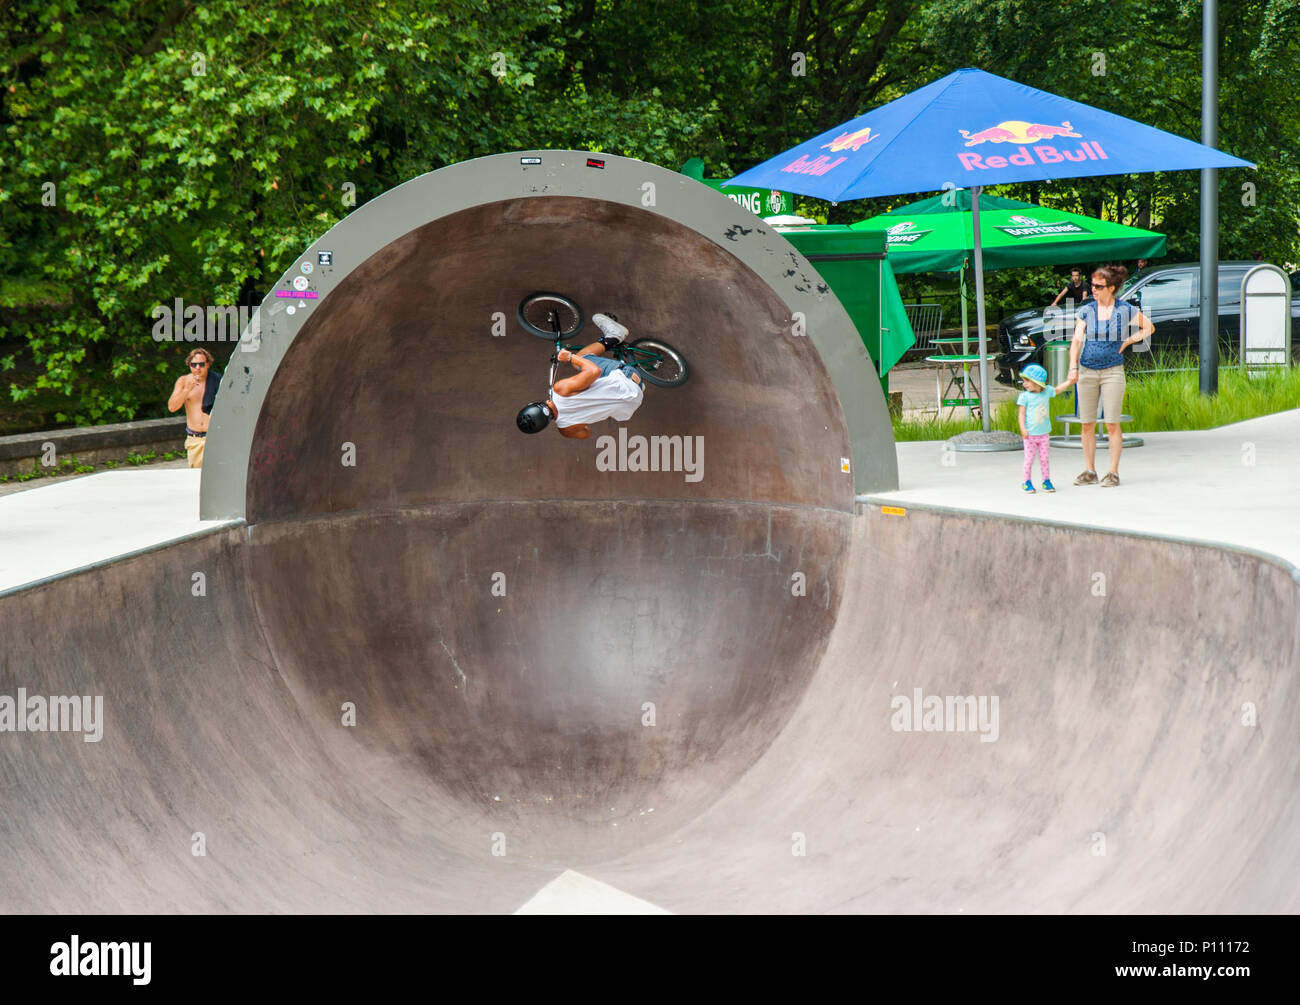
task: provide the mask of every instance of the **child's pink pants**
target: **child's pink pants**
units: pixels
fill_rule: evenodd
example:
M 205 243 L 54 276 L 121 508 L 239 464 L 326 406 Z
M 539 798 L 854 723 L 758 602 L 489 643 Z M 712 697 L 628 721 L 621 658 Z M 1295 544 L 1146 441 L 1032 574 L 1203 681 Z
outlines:
M 1036 451 L 1039 458 L 1040 470 L 1043 480 L 1050 480 L 1050 464 L 1049 455 L 1050 451 L 1049 434 L 1041 434 L 1023 437 L 1024 453 L 1024 461 L 1023 468 L 1025 481 L 1031 480 L 1033 460 Z

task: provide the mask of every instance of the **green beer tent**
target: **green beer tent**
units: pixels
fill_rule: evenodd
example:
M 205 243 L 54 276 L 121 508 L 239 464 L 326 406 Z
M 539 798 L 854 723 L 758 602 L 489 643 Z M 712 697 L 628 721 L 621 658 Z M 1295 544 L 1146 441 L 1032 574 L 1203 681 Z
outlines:
M 898 290 L 881 234 L 855 231 L 844 225 L 826 226 L 792 216 L 794 205 L 790 193 L 766 189 L 720 188 L 725 180 L 704 178 L 705 165 L 701 158 L 693 157 L 682 166 L 681 173 L 721 192 L 771 225 L 807 257 L 838 298 L 853 321 L 887 392 L 889 371 L 916 341 Z
M 888 372 L 916 342 L 880 233 L 857 231 L 842 225 L 773 226 L 806 257 L 834 292 L 855 325 L 876 367 L 884 389 L 888 391 Z
M 916 342 L 884 244 L 884 233 L 877 231 L 855 231 L 847 225 L 772 224 L 772 229 L 781 234 L 805 256 L 830 287 L 852 320 L 875 366 L 883 388 L 888 392 L 888 372 Z
M 982 193 L 979 205 L 984 270 L 1039 265 L 1079 264 L 1085 268 L 1094 263 L 1124 259 L 1161 257 L 1166 251 L 1166 238 L 1158 233 Z M 853 230 L 886 230 L 888 257 L 895 273 L 945 272 L 959 271 L 970 263 L 974 244 L 970 192 L 956 189 L 850 225 Z

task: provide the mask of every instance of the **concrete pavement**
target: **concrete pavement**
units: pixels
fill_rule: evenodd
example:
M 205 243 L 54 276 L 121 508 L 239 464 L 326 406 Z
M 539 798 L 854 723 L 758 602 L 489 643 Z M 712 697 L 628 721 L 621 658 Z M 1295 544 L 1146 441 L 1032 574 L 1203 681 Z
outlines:
M 405 704 L 441 686 L 423 670 L 435 649 L 448 661 L 448 699 L 500 694 L 493 670 L 513 663 L 503 650 L 486 663 L 477 651 L 494 636 L 536 645 L 538 627 L 519 624 L 517 599 L 472 616 L 480 642 L 441 618 L 440 637 L 406 657 L 379 638 L 410 635 L 390 615 L 373 625 L 348 620 L 345 591 L 329 590 L 337 602 L 311 600 L 324 574 L 297 574 L 269 593 L 247 581 L 263 550 L 294 542 L 285 557 L 319 552 L 336 588 L 368 567 L 383 576 L 365 588 L 389 604 L 425 593 L 391 575 L 402 561 L 379 545 L 388 526 L 418 555 L 450 531 L 419 527 L 437 514 L 411 510 L 286 533 L 263 527 L 261 548 L 250 548 L 249 527 L 212 530 L 184 517 L 197 503 L 194 472 L 126 471 L 39 489 L 0 501 L 0 525 L 27 550 L 31 577 L 86 566 L 86 541 L 66 538 L 66 528 L 81 521 L 93 540 L 113 524 L 152 530 L 115 539 L 121 547 L 169 546 L 5 596 L 4 668 L 31 692 L 104 693 L 111 726 L 100 744 L 0 733 L 0 761 L 18 771 L 0 826 L 5 861 L 23 861 L 0 882 L 0 899 L 12 910 L 247 910 L 519 911 L 524 913 L 653 913 L 698 911 L 1295 911 L 1300 863 L 1290 738 L 1299 726 L 1296 473 L 1285 459 L 1300 429 L 1299 411 L 1216 430 L 1156 435 L 1125 458 L 1120 489 L 1076 488 L 1068 484 L 1079 452 L 1055 451 L 1064 485 L 1057 494 L 1024 497 L 1017 454 L 958 454 L 950 467 L 940 443 L 899 445 L 902 489 L 873 496 L 853 519 L 846 578 L 825 599 L 843 610 L 806 687 L 775 734 L 759 733 L 757 761 L 729 780 L 714 777 L 708 806 L 648 788 L 630 802 L 611 788 L 587 814 L 528 784 L 485 785 L 481 767 L 465 776 L 479 796 L 466 805 L 419 781 L 427 740 L 385 711 L 378 679 L 363 685 L 354 669 L 368 652 L 381 653 Z M 999 698 L 995 742 L 981 742 L 975 718 L 965 732 L 898 731 L 897 703 L 953 694 Z M 292 615 L 331 648 L 349 673 L 320 691 L 326 651 L 294 670 L 307 635 L 262 630 Z M 132 811 L 100 818 L 99 828 L 84 832 L 85 779 L 97 777 L 95 794 Z M 361 745 L 337 727 L 340 700 L 360 701 L 370 739 Z M 70 825 L 87 834 L 86 859 L 50 856 L 51 838 Z M 636 709 L 655 699 L 659 714 L 675 717 L 682 707 L 646 679 L 627 692 Z M 219 843 L 211 867 L 190 858 L 186 837 L 194 828 Z M 133 749 L 140 766 L 114 784 L 116 762 Z M 625 534 L 652 515 L 643 506 L 616 521 Z M 622 666 L 629 650 L 618 642 L 595 665 Z M 644 769 L 664 762 L 652 745 L 631 761 Z M 192 596 L 191 576 L 204 571 L 206 598 Z M 113 518 L 93 523 L 86 517 L 108 500 Z M 37 753 L 54 742 L 64 752 L 58 763 Z M 1243 707 L 1271 729 L 1242 725 Z M 194 778 L 221 779 L 231 798 Z M 673 562 L 705 574 L 685 553 Z
M 56 479 L 38 488 L 39 480 L 19 484 L 30 488 L 0 497 L 0 592 L 144 551 L 220 527 L 229 521 L 199 521 L 198 516 L 199 471 L 187 469 L 182 461 L 169 465 Z
M 1139 432 L 1146 444 L 1121 454 L 1120 487 L 1074 486 L 1073 479 L 1083 468 L 1082 450 L 1054 446 L 1050 454 L 1055 494 L 1027 494 L 1021 490 L 1023 453 L 953 452 L 942 442 L 899 443 L 900 490 L 868 497 L 874 502 L 890 505 L 920 505 L 1239 548 L 1276 556 L 1300 567 L 1300 466 L 1296 462 L 1300 433 L 1300 409 L 1212 429 L 1193 432 Z M 1096 469 L 1103 475 L 1109 466 L 1105 434 L 1098 438 Z M 1038 465 L 1034 465 L 1033 482 L 1042 486 Z

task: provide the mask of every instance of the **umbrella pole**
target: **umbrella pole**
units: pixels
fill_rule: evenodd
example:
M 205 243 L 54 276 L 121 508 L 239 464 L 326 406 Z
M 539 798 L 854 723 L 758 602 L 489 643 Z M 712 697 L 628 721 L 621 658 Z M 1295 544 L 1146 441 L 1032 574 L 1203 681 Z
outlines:
M 960 290 L 962 325 L 962 355 L 969 355 L 969 335 L 967 276 L 968 260 L 964 258 L 960 273 Z M 968 367 L 963 367 L 963 397 L 970 399 Z M 972 417 L 972 408 L 967 405 L 967 420 Z
M 963 340 L 962 349 L 963 354 L 969 354 L 969 331 L 968 308 L 967 275 L 968 260 L 963 260 L 960 275 L 960 290 Z
M 971 186 L 971 192 L 976 293 L 976 305 L 980 378 L 981 426 L 984 432 L 990 432 L 990 423 L 988 409 L 988 365 L 986 349 L 986 321 L 982 259 L 979 201 L 983 186 Z

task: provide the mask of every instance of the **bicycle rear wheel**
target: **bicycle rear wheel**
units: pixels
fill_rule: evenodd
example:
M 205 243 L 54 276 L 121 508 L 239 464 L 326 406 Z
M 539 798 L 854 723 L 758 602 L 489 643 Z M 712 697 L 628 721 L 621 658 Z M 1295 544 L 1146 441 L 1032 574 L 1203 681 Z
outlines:
M 635 367 L 645 380 L 659 387 L 678 387 L 685 383 L 689 376 L 689 368 L 683 355 L 669 344 L 661 340 L 650 338 L 642 338 L 619 348 L 619 358 Z
M 584 327 L 585 319 L 582 309 L 571 299 L 561 294 L 549 292 L 534 292 L 522 300 L 517 309 L 517 316 L 521 326 L 529 334 L 552 341 L 573 337 Z

